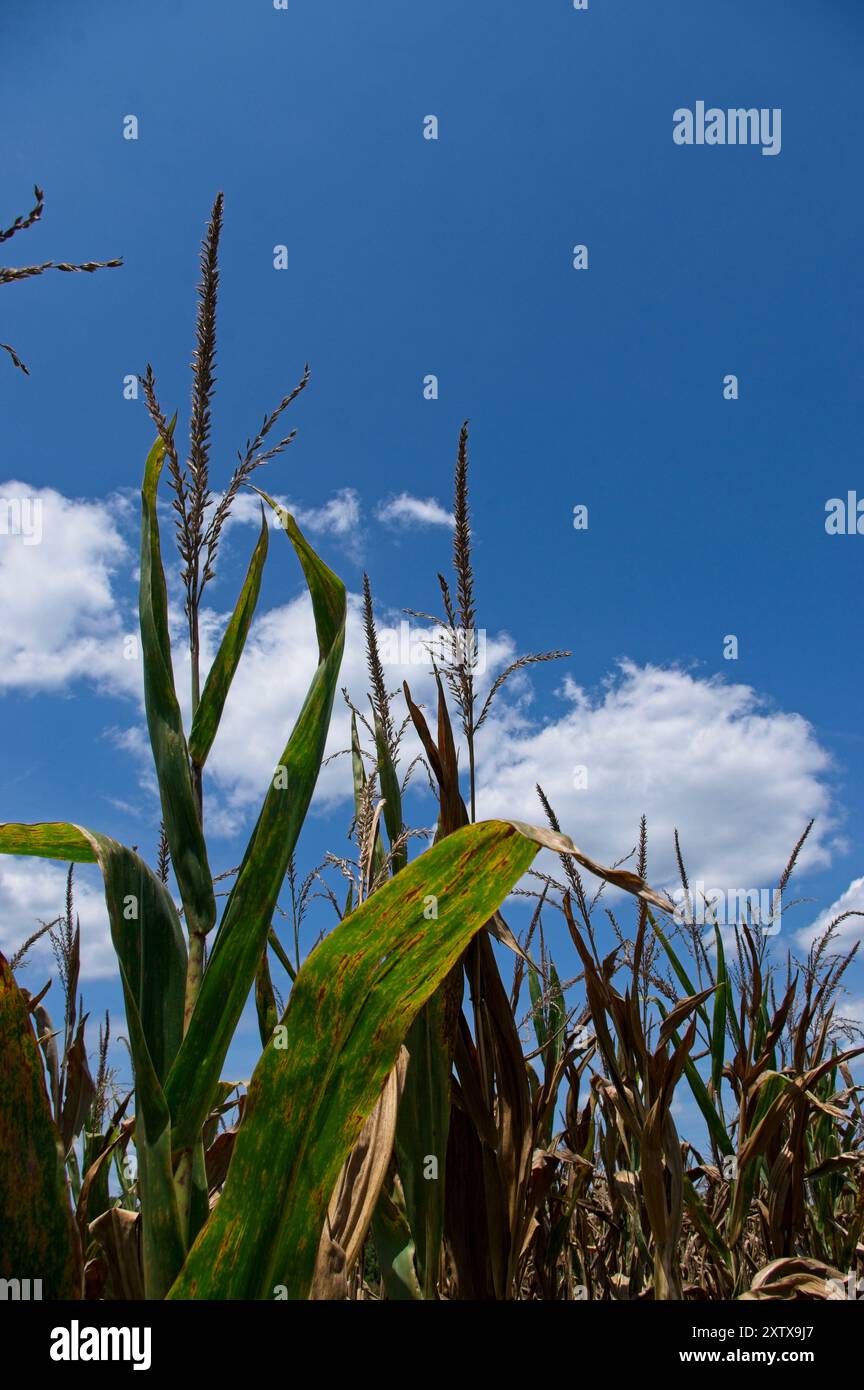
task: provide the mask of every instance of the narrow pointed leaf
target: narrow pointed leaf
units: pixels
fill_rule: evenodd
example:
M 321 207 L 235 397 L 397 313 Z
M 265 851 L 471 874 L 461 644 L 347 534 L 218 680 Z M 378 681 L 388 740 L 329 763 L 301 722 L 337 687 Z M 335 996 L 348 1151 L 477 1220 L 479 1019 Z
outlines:
M 714 1003 L 711 1046 L 712 1056 L 712 1083 L 715 1094 L 719 1095 L 725 1056 L 725 1039 L 727 1014 L 728 982 L 723 945 L 719 927 L 715 926 L 715 932 L 717 948 L 717 991 Z
M 88 1064 L 85 1040 L 85 1028 L 88 1017 L 86 1013 L 79 1023 L 74 1039 L 67 1050 L 66 1059 L 65 1091 L 59 1129 L 66 1154 L 82 1131 L 96 1094 L 96 1090 Z
M 189 741 L 189 754 L 196 766 L 203 767 L 214 741 L 229 690 L 239 663 L 259 597 L 262 576 L 268 550 L 268 526 L 262 507 L 262 526 L 237 603 L 228 624 L 203 689 L 198 707 L 194 716 Z
M 706 1085 L 690 1056 L 684 1059 L 684 1072 L 693 1095 L 705 1119 L 712 1137 L 724 1155 L 734 1155 L 735 1148 L 726 1130 L 721 1117 L 713 1104 Z M 667 1011 L 662 1001 L 655 999 L 661 1016 L 666 1019 Z M 673 1031 L 671 1037 L 676 1049 L 680 1047 L 681 1040 L 677 1032 Z
M 698 991 L 686 971 L 672 945 L 649 912 L 649 917 L 654 932 L 661 944 L 679 981 L 687 992 L 687 996 L 695 996 Z M 701 1004 L 698 1009 L 699 1016 L 709 1033 L 711 1027 L 707 1012 Z
M 410 1213 L 410 1230 L 413 1234 L 418 1270 L 424 1298 L 436 1298 L 443 1231 L 447 1144 L 451 1098 L 452 1036 L 462 996 L 462 969 L 458 965 L 417 1014 L 405 1039 L 410 1061 L 397 1121 L 397 1154 L 406 1215 Z M 434 1175 L 426 1169 L 430 1159 L 435 1163 Z M 449 1017 L 455 1006 L 455 1018 Z
M 463 995 L 463 963 L 459 960 L 411 1025 L 406 1042 L 410 1060 L 397 1125 L 397 1151 L 402 1210 L 413 1238 L 412 1244 L 423 1297 L 431 1300 L 438 1297 L 444 1233 L 453 1058 Z M 404 690 L 411 717 L 425 747 L 439 786 L 439 814 L 436 843 L 469 821 L 460 795 L 456 751 L 442 684 L 438 677 L 437 744 L 433 739 L 421 710 L 413 704 L 406 684 Z M 427 1169 L 431 1159 L 435 1165 L 434 1177 Z
M 423 1295 L 418 1279 L 414 1262 L 415 1249 L 411 1231 L 403 1207 L 396 1202 L 398 1194 L 392 1195 L 385 1190 L 381 1193 L 372 1222 L 372 1230 L 382 1278 L 387 1296 L 390 1301 L 422 1300 Z
M 262 498 L 274 508 L 300 560 L 312 600 L 320 660 L 305 701 L 269 787 L 223 915 L 192 1018 L 167 1084 L 175 1148 L 191 1148 L 210 1110 L 227 1051 L 254 980 L 269 933 L 275 905 L 315 787 L 325 746 L 344 645 L 346 610 L 345 587 L 311 549 L 292 517 L 262 492 Z
M 261 956 L 255 980 L 255 1004 L 262 1047 L 266 1046 L 278 1021 L 278 1011 L 270 971 L 266 946 Z
M 403 827 L 400 785 L 383 729 L 376 713 L 374 720 L 378 771 L 381 793 L 384 799 L 384 819 L 390 844 L 392 859 L 392 870 L 394 874 L 403 868 L 407 862 L 407 845 L 405 844 L 394 850 Z
M 186 1251 L 172 1166 L 172 1151 L 169 1109 L 149 1052 L 133 989 L 121 962 L 120 968 L 135 1074 L 136 1125 L 135 1138 L 138 1163 L 138 1184 L 141 1196 L 142 1260 L 146 1298 L 163 1299 L 182 1266 Z
M 537 1043 L 539 1048 L 545 1049 L 548 1039 L 545 1016 L 543 1008 L 542 993 L 538 972 L 534 968 L 529 967 L 527 976 L 531 1006 L 531 1019 Z
M 148 455 L 142 489 L 142 516 L 139 612 L 144 672 L 145 707 L 171 860 L 190 932 L 208 933 L 216 921 L 216 905 L 204 838 L 195 802 L 186 740 L 175 690 L 168 621 L 167 593 L 161 557 L 157 504 L 158 483 L 165 456 L 164 444 L 158 439 Z
M 559 977 L 553 962 L 550 959 L 549 1039 L 552 1044 L 554 1062 L 558 1062 L 562 1055 L 564 1043 L 564 1027 L 566 1015 L 566 1009 L 563 991 Z

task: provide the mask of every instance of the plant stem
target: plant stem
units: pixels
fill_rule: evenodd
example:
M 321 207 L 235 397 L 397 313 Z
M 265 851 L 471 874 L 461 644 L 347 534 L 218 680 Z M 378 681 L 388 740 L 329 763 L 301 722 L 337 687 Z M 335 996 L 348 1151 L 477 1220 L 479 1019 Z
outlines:
M 184 1037 L 187 1032 L 200 990 L 204 968 L 205 939 L 203 932 L 190 929 L 184 1014 Z M 189 618 L 192 716 L 193 721 L 200 701 L 200 645 L 197 592 L 190 593 Z M 193 762 L 190 767 L 195 801 L 199 822 L 203 829 L 203 769 Z
M 184 1012 L 184 1036 L 188 1029 L 201 986 L 204 970 L 205 937 L 202 931 L 190 931 Z
M 467 717 L 465 721 L 465 731 L 469 757 L 470 807 L 470 817 L 472 824 L 476 819 L 476 779 L 474 737 L 475 733 L 474 718 L 475 695 L 474 691 L 473 670 L 469 668 L 467 675 Z M 472 629 L 471 636 L 471 661 L 474 661 L 474 633 Z
M 475 755 L 474 750 L 473 727 L 469 729 L 467 740 L 468 744 L 469 760 L 470 798 L 470 816 L 472 824 L 476 819 L 475 792 Z

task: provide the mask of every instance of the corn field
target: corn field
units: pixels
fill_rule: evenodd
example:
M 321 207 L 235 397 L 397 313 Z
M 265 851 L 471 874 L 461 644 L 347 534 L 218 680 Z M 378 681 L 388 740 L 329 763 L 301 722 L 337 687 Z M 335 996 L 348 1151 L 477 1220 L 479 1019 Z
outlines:
M 369 579 L 363 596 L 369 691 L 339 693 L 347 609 L 346 588 L 258 478 L 295 440 L 282 421 L 310 379 L 308 367 L 248 441 L 229 480 L 214 494 L 210 466 L 222 197 L 217 198 L 203 241 L 188 446 L 180 449 L 176 414 L 161 403 L 151 366 L 140 377 L 155 436 L 141 484 L 139 619 L 148 729 L 163 826 L 152 864 L 104 832 L 68 823 L 0 825 L 0 851 L 69 865 L 67 900 L 52 923 L 0 964 L 0 1276 L 38 1270 L 47 1298 L 82 1300 L 357 1300 L 580 1301 L 833 1300 L 849 1276 L 864 1276 L 864 1113 L 850 1065 L 864 1050 L 842 1007 L 844 975 L 857 949 L 837 951 L 838 918 L 801 959 L 773 945 L 761 922 L 697 930 L 651 882 L 648 827 L 634 805 L 635 865 L 604 865 L 609 846 L 576 847 L 539 786 L 536 824 L 475 815 L 483 780 L 482 729 L 493 700 L 512 672 L 568 655 L 556 650 L 519 657 L 479 702 L 475 677 L 477 605 L 471 547 L 467 425 L 458 433 L 451 579 L 439 576 L 441 613 L 420 616 L 449 636 L 448 657 L 435 667 L 436 708 L 387 687 Z M 291 547 L 311 600 L 319 663 L 269 784 L 239 866 L 215 876 L 205 833 L 205 768 L 252 623 L 271 544 Z M 75 915 L 75 865 L 98 864 L 125 1006 L 132 1085 L 108 1065 L 109 1016 L 94 1035 L 79 998 L 80 934 Z M 353 789 L 352 847 L 298 883 L 297 856 L 333 720 L 345 725 L 344 775 Z M 251 490 L 261 505 L 261 528 L 234 608 L 209 671 L 201 670 L 200 602 L 216 571 L 235 499 Z M 37 935 L 50 929 L 64 1002 L 62 1019 L 15 978 Z M 261 1054 L 247 1086 L 225 1080 L 225 1061 L 250 996 L 257 1012 Z M 335 912 L 304 959 L 285 925 L 288 886 L 295 920 L 324 895 Z M 426 777 L 437 801 L 431 844 L 406 820 L 409 781 Z M 164 501 L 169 503 L 181 588 L 168 598 Z M 578 974 L 562 982 L 550 942 L 565 938 L 577 953 Z M 674 1110 L 683 1094 L 699 1107 L 701 1134 L 680 1134 Z M 777 871 L 779 902 L 785 901 L 808 826 Z M 168 601 L 183 603 L 184 651 L 172 650 Z M 189 670 L 192 721 L 185 728 L 174 676 Z M 503 913 L 517 903 L 529 925 L 515 933 Z M 684 848 L 677 845 L 682 893 L 690 895 Z M 422 750 L 405 771 L 405 740 Z

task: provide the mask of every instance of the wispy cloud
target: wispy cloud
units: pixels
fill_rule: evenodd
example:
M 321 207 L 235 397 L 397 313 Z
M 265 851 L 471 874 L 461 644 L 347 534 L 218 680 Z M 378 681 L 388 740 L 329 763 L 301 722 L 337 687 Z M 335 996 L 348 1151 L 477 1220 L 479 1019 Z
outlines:
M 413 525 L 454 527 L 454 516 L 434 498 L 423 499 L 404 492 L 378 505 L 376 512 L 377 519 L 382 523 L 395 526 L 408 527 Z
M 825 932 L 833 921 L 848 913 L 857 913 L 864 914 L 864 875 L 853 880 L 845 891 L 808 926 L 797 934 L 799 942 L 803 946 L 808 946 Z M 853 942 L 864 938 L 864 915 L 847 916 L 838 926 L 838 944 L 843 943 L 847 949 Z
M 291 513 L 302 528 L 314 534 L 350 535 L 359 529 L 361 518 L 360 498 L 355 489 L 345 488 L 338 491 L 319 507 L 307 507 L 277 493 L 273 497 L 283 508 Z M 236 497 L 231 513 L 229 525 L 246 524 L 260 525 L 261 501 L 253 492 L 244 492 Z M 276 528 L 279 524 L 275 513 L 267 511 L 271 527 Z

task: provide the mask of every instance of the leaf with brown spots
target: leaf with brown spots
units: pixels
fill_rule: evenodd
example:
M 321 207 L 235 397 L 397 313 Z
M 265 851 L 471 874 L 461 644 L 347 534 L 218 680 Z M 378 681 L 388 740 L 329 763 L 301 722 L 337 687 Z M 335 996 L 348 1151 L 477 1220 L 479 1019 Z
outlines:
M 239 1299 L 272 1297 L 275 1285 L 285 1285 L 291 1299 L 306 1299 L 309 1292 L 328 1203 L 341 1168 L 379 1096 L 413 1019 L 534 858 L 537 846 L 508 824 L 492 821 L 467 827 L 439 842 L 379 889 L 317 947 L 299 972 L 283 1021 L 285 1032 L 268 1045 L 251 1080 L 247 1105 L 222 1197 L 171 1291 L 170 1298 Z M 423 915 L 430 895 L 437 899 L 437 918 Z
M 0 1278 L 42 1280 L 42 1299 L 62 1300 L 82 1298 L 82 1280 L 80 1248 L 66 1184 L 61 1140 L 51 1115 L 38 1045 L 28 1015 L 26 1004 L 5 958 L 0 956 L 0 1199 Z

